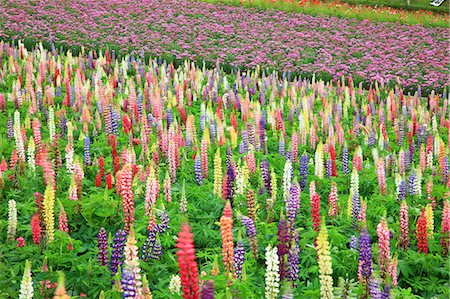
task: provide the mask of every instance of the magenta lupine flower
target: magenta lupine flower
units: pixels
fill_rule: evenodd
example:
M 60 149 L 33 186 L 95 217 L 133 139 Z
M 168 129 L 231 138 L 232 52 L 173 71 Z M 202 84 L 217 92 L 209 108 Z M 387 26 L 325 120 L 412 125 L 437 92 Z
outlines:
M 200 297 L 202 299 L 214 299 L 214 281 L 212 280 L 208 280 L 202 287 Z
M 97 238 L 98 236 L 98 259 L 101 266 L 107 266 L 108 262 L 108 246 L 107 239 L 108 239 L 107 235 L 106 230 L 102 227 L 99 232 Z
M 282 217 L 279 222 L 278 227 L 278 239 L 277 252 L 279 257 L 280 265 L 280 278 L 282 281 L 289 278 L 289 268 L 286 260 L 285 259 L 289 253 L 290 246 L 290 242 L 291 234 L 290 236 L 288 225 L 286 221 L 282 215 Z

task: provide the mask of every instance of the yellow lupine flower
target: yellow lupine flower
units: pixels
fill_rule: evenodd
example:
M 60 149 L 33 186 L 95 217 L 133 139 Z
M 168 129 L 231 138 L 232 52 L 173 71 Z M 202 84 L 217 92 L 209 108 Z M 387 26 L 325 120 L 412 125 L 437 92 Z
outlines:
M 44 219 L 48 241 L 49 242 L 53 241 L 54 237 L 54 211 L 55 195 L 55 191 L 51 183 L 47 185 L 44 195 L 44 199 L 43 203 L 44 209 Z
M 326 226 L 324 221 L 322 221 L 322 225 L 319 234 L 317 238 L 317 250 L 319 270 L 319 275 L 321 287 L 320 290 L 320 297 L 323 299 L 330 299 L 334 298 L 333 291 L 333 284 L 331 275 L 332 273 L 332 269 L 331 258 L 329 249 L 330 245 L 328 241 L 328 234 Z

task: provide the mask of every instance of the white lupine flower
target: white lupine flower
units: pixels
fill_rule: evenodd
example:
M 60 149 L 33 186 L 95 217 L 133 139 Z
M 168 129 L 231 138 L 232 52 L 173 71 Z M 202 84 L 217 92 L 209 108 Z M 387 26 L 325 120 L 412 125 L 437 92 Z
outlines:
M 277 251 L 277 247 L 272 248 L 269 244 L 266 249 L 266 276 L 265 274 L 266 279 L 265 298 L 268 299 L 274 299 L 278 297 L 280 284 L 279 267 L 279 263 Z
M 315 154 L 315 176 L 320 177 L 318 178 L 323 178 L 324 161 L 323 154 L 323 146 L 322 142 L 319 142 L 319 143 L 317 146 Z
M 7 231 L 8 241 L 11 241 L 15 239 L 17 228 L 17 214 L 16 201 L 14 200 L 9 200 L 8 205 L 9 210 L 8 213 L 8 227 Z
M 420 198 L 422 195 L 422 173 L 420 167 L 417 167 L 416 172 L 416 183 L 415 188 L 416 188 L 415 192 Z
M 20 113 L 16 110 L 14 114 L 14 123 L 13 128 L 16 147 L 18 154 L 20 160 L 24 162 L 25 162 L 25 153 L 22 135 L 21 130 L 20 117 Z
M 28 166 L 34 171 L 36 167 L 35 164 L 35 146 L 34 139 L 32 138 L 30 138 L 30 140 L 28 144 L 27 152 L 28 156 Z
M 169 286 L 169 290 L 171 294 L 175 294 L 180 295 L 181 293 L 181 279 L 179 275 L 173 275 L 170 281 Z
M 27 260 L 25 263 L 25 268 L 23 277 L 21 283 L 20 290 L 19 299 L 32 299 L 34 294 L 33 284 L 31 276 L 32 276 L 31 271 L 31 266 L 29 261 Z
M 55 127 L 54 115 L 54 111 L 53 107 L 50 106 L 49 108 L 48 115 L 48 121 L 49 133 L 50 141 L 52 142 L 54 138 L 56 130 Z

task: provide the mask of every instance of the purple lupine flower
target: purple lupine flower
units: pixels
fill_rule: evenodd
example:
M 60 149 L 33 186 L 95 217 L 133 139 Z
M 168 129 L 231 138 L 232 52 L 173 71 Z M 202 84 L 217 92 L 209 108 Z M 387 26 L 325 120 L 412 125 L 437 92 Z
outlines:
M 369 283 L 368 288 L 369 294 L 372 299 L 381 299 L 382 294 L 379 285 L 379 280 L 372 278 Z
M 59 125 L 61 133 L 62 138 L 64 138 L 66 135 L 67 128 L 66 119 L 64 115 L 62 115 L 60 119 Z
M 391 289 L 389 285 L 385 285 L 384 288 L 383 292 L 381 294 L 381 299 L 390 299 L 390 291 Z
M 277 253 L 279 257 L 280 266 L 279 270 L 280 275 L 280 279 L 283 281 L 289 277 L 289 268 L 286 262 L 285 258 L 289 253 L 290 236 L 288 224 L 283 216 L 279 221 L 278 228 L 278 236 Z
M 371 146 L 375 146 L 377 141 L 376 140 L 376 135 L 374 130 L 372 130 L 369 135 L 368 140 L 368 146 L 373 147 Z
M 13 133 L 13 122 L 11 117 L 8 117 L 7 122 L 7 136 L 8 140 L 11 140 L 12 139 L 14 134 Z
M 90 152 L 90 146 L 91 142 L 90 141 L 90 137 L 88 136 L 86 136 L 84 140 L 84 163 L 85 165 L 89 165 L 91 163 Z
M 285 154 L 285 141 L 283 135 L 281 135 L 279 140 L 278 153 L 280 156 L 284 156 Z
M 235 173 L 233 168 L 231 164 L 227 169 L 226 189 L 226 199 L 230 201 L 231 206 L 233 207 L 234 193 L 234 189 Z
M 155 254 L 153 254 L 155 248 L 157 237 L 157 233 L 158 229 L 156 224 L 155 226 L 150 229 L 146 240 L 142 246 L 142 252 L 141 259 L 145 261 L 155 258 Z M 159 257 L 160 256 L 156 257 L 159 258 Z
M 408 192 L 411 196 L 415 195 L 416 191 L 416 189 L 417 179 L 416 174 L 414 170 L 410 175 L 408 181 Z
M 136 296 L 136 287 L 134 281 L 134 273 L 126 268 L 122 270 L 121 277 L 121 286 L 123 293 L 123 298 L 135 298 Z
M 245 227 L 247 232 L 247 236 L 250 238 L 255 238 L 256 236 L 256 229 L 255 224 L 252 218 L 245 216 L 243 216 L 241 220 L 241 222 Z
M 236 276 L 238 278 L 242 278 L 242 270 L 245 259 L 245 251 L 242 239 L 240 237 L 237 242 L 236 246 L 234 250 L 234 257 Z
M 160 217 L 161 223 L 156 225 L 158 230 L 158 233 L 162 234 L 163 233 L 169 228 L 170 228 L 169 225 L 170 219 L 166 211 L 163 211 L 158 213 L 159 217 Z
M 239 152 L 240 154 L 244 154 L 246 152 L 245 149 L 244 144 L 242 141 L 239 145 Z
M 216 123 L 215 121 L 211 121 L 209 125 L 210 133 L 210 139 L 211 141 L 215 141 L 217 136 L 217 128 Z
M 170 220 L 166 212 L 164 211 L 159 213 L 160 218 L 162 223 L 154 225 L 149 231 L 147 239 L 142 246 L 142 253 L 141 257 L 144 261 L 151 259 L 158 259 L 162 254 L 163 249 L 159 238 L 157 234 L 161 234 L 165 232 L 169 228 L 169 224 Z
M 198 185 L 202 185 L 203 178 L 202 173 L 201 157 L 198 153 L 194 161 L 194 167 L 195 177 L 198 184 Z
M 331 159 L 328 158 L 325 162 L 326 178 L 330 178 L 332 175 L 332 163 Z
M 112 248 L 111 260 L 110 264 L 111 276 L 113 276 L 117 273 L 118 267 L 122 265 L 124 256 L 123 251 L 124 253 L 124 248 L 127 232 L 120 229 L 118 229 L 113 239 Z
M 448 182 L 449 178 L 449 162 L 448 157 L 444 157 L 442 164 L 442 175 L 441 180 L 443 184 L 446 184 Z
M 286 151 L 285 156 L 286 160 L 291 160 L 292 162 L 292 152 L 290 151 Z M 291 175 L 291 180 L 293 179 L 294 173 L 292 170 Z
M 293 184 L 290 188 L 289 197 L 286 203 L 286 216 L 288 223 L 291 228 L 293 227 L 296 219 L 297 212 L 300 207 L 299 188 L 297 184 Z
M 173 114 L 171 109 L 167 109 L 166 111 L 167 121 L 167 127 L 169 128 L 171 123 L 173 122 Z
M 242 138 L 243 152 L 244 153 L 248 152 L 249 149 L 249 145 L 248 134 L 246 130 L 244 130 L 241 132 Z
M 200 116 L 200 128 L 201 132 L 203 132 L 205 127 L 206 119 L 206 115 L 202 113 Z
M 266 114 L 264 109 L 262 112 L 262 113 L 259 125 L 260 143 L 261 148 L 265 151 L 266 149 L 266 136 L 265 132 L 266 122 Z
M 119 135 L 119 127 L 120 117 L 119 113 L 115 110 L 111 110 L 111 129 L 113 134 L 117 136 Z
M 70 105 L 73 106 L 75 102 L 75 89 L 74 85 L 70 85 L 70 89 L 69 87 L 70 92 L 69 97 L 70 101 Z
M 415 146 L 413 142 L 412 141 L 409 145 L 409 152 L 410 160 L 412 160 L 414 156 L 415 150 Z
M 107 266 L 108 262 L 108 244 L 107 239 L 108 239 L 106 231 L 102 226 L 97 236 L 98 242 L 98 260 L 101 266 Z
M 295 280 L 296 281 L 299 277 L 299 271 L 300 273 L 299 264 L 299 255 L 300 251 L 299 244 L 299 236 L 297 232 L 294 232 L 293 244 L 292 245 L 290 249 L 288 254 L 289 276 L 289 280 L 294 282 L 294 287 L 296 284 Z
M 342 153 L 342 171 L 344 174 L 348 174 L 350 173 L 349 168 L 349 155 L 347 146 L 344 146 Z
M 59 97 L 60 95 L 61 97 L 62 91 L 62 90 L 61 86 L 57 86 L 56 90 L 55 91 L 55 96 Z
M 411 167 L 411 158 L 412 158 L 409 151 L 404 151 L 404 161 L 405 171 L 408 172 L 410 171 Z
M 406 197 L 406 193 L 407 189 L 406 182 L 403 180 L 402 179 L 399 185 L 399 189 L 398 200 L 399 202 L 405 199 Z
M 307 184 L 308 168 L 308 164 L 309 160 L 307 153 L 305 153 L 301 156 L 300 161 L 300 170 L 299 185 L 302 190 L 305 189 L 305 188 Z
M 260 165 L 261 172 L 263 183 L 264 181 L 264 186 L 270 195 L 272 193 L 271 184 L 271 180 L 269 172 L 269 163 L 267 160 L 263 160 Z
M 356 250 L 358 245 L 358 238 L 357 240 L 356 236 L 352 235 L 350 238 L 349 246 L 351 250 L 352 249 Z
M 352 195 L 352 226 L 355 227 L 357 226 L 357 223 L 360 211 L 360 201 L 359 194 L 356 194 L 356 193 Z
M 200 297 L 202 299 L 214 299 L 214 281 L 212 280 L 208 280 L 202 287 Z
M 364 228 L 361 233 L 359 237 L 359 253 L 360 261 L 359 259 L 360 267 L 360 273 L 361 277 L 365 279 L 366 281 L 370 280 L 372 273 L 372 256 L 370 244 L 370 237 L 368 233 L 367 228 Z
M 401 118 L 398 125 L 399 135 L 397 145 L 400 146 L 403 144 L 404 138 L 405 128 L 404 130 L 405 123 L 404 125 L 404 120 L 405 119 Z

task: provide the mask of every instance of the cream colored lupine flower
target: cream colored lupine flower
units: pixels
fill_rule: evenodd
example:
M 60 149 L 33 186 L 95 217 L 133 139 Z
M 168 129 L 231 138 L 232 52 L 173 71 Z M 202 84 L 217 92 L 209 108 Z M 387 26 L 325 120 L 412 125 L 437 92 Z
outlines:
M 181 279 L 179 275 L 173 275 L 170 281 L 169 286 L 169 290 L 171 294 L 175 294 L 180 295 L 181 293 Z
M 19 299 L 32 299 L 33 297 L 34 292 L 32 278 L 30 261 L 29 263 L 28 259 L 25 263 L 25 267 L 23 277 L 21 283 L 20 290 Z
M 265 293 L 265 299 L 274 299 L 278 297 L 280 284 L 279 267 L 279 263 L 277 251 L 277 247 L 272 248 L 269 244 L 266 249 L 266 273 L 265 278 L 266 282 Z
M 9 200 L 8 205 L 8 220 L 7 239 L 8 241 L 12 241 L 15 239 L 17 228 L 17 214 L 16 201 L 14 200 Z
M 320 141 L 317 145 L 315 155 L 315 170 L 314 175 L 320 178 L 323 178 L 324 161 L 323 154 L 323 143 L 321 142 Z
M 319 234 L 317 238 L 317 250 L 319 270 L 319 277 L 321 286 L 320 291 L 320 297 L 323 299 L 330 299 L 334 298 L 333 293 L 332 268 L 330 252 L 329 248 L 328 235 L 327 229 L 324 221 L 322 221 L 322 225 Z

